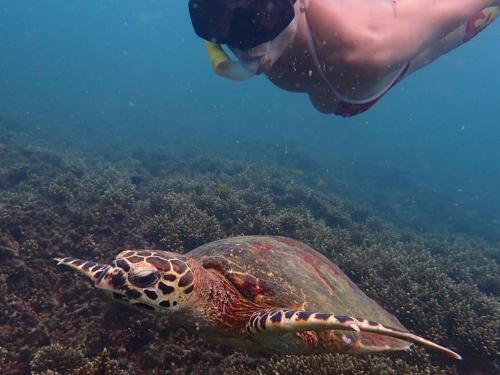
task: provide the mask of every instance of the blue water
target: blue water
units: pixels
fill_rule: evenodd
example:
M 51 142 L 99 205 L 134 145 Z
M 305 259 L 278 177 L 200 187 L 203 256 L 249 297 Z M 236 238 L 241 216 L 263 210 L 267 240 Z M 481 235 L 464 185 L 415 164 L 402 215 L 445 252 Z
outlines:
M 348 119 L 317 113 L 306 96 L 282 91 L 260 76 L 240 84 L 225 80 L 212 73 L 202 42 L 192 30 L 185 1 L 156 1 L 106 0 L 96 1 L 40 0 L 3 1 L 0 7 L 0 116 L 61 135 L 60 142 L 64 141 L 64 129 L 85 129 L 97 139 L 132 135 L 167 149 L 182 144 L 194 150 L 217 143 L 218 150 L 228 145 L 251 149 L 253 140 L 273 145 L 287 155 L 288 145 L 294 145 L 318 163 L 320 170 L 315 173 L 347 182 L 337 191 L 376 206 L 382 216 L 388 209 L 384 202 L 396 189 L 404 204 L 418 206 L 435 199 L 437 222 L 454 221 L 449 216 L 462 215 L 453 208 L 465 208 L 472 218 L 465 218 L 462 227 L 475 220 L 485 220 L 464 230 L 495 240 L 500 208 L 498 193 L 500 186 L 500 96 L 498 90 L 500 86 L 500 21 L 490 27 L 472 41 L 403 81 L 374 108 L 363 115 Z M 425 215 L 432 216 L 432 208 L 425 207 Z M 449 214 L 443 214 L 443 206 L 451 210 Z
M 241 226 L 257 224 L 274 232 L 273 225 L 305 227 L 295 232 L 321 244 L 323 232 L 330 236 L 324 243 L 336 243 L 327 255 L 335 255 L 346 273 L 371 296 L 381 294 L 377 300 L 419 335 L 438 335 L 440 343 L 459 349 L 466 359 L 458 365 L 431 357 L 445 373 L 494 373 L 499 365 L 494 348 L 498 341 L 498 262 L 500 251 L 500 19 L 468 43 L 402 81 L 368 112 L 349 119 L 318 113 L 305 95 L 286 92 L 272 85 L 263 75 L 238 84 L 214 75 L 202 41 L 193 32 L 185 0 L 0 0 L 0 162 L 0 256 L 0 374 L 31 373 L 32 356 L 43 346 L 60 342 L 71 360 L 73 349 L 82 347 L 90 359 L 106 346 L 123 366 L 133 366 L 141 359 L 140 373 L 147 373 L 150 360 L 157 371 L 219 364 L 230 352 L 202 351 L 189 332 L 183 333 L 137 319 L 126 310 L 110 307 L 78 279 L 64 273 L 51 262 L 54 256 L 82 256 L 107 262 L 124 246 L 168 247 L 174 239 L 190 249 L 189 240 L 218 235 L 227 217 L 229 223 L 220 234 L 240 233 L 239 205 L 246 205 Z M 173 185 L 190 185 L 183 178 L 198 178 L 210 188 L 219 184 L 217 171 L 208 170 L 208 177 L 189 169 L 206 155 L 238 160 L 234 169 L 231 164 L 220 174 L 241 171 L 240 185 L 261 172 L 249 173 L 241 165 L 265 165 L 264 182 L 287 177 L 277 187 L 234 187 L 222 183 L 207 205 L 192 202 L 199 180 L 178 194 L 170 194 Z M 419 352 L 412 354 L 398 353 L 386 363 L 390 368 L 430 362 Z M 253 200 L 281 206 L 261 215 Z M 344 217 L 344 197 L 360 205 L 360 210 L 348 207 Z M 315 190 L 315 195 L 289 184 L 289 179 Z M 148 197 L 162 193 L 159 205 L 158 213 Z M 88 170 L 95 166 L 106 175 L 101 180 Z M 193 234 L 189 231 L 199 223 L 209 227 Z M 395 232 L 384 231 L 382 223 L 390 223 Z M 6 124 L 17 128 L 10 134 L 1 127 Z M 178 220 L 170 237 L 168 222 Z M 345 218 L 353 218 L 347 228 L 341 227 Z M 170 205 L 180 212 L 169 217 Z M 186 164 L 179 162 L 185 154 L 191 157 Z M 113 169 L 124 158 L 124 168 Z M 79 166 L 79 157 L 91 156 Z M 140 353 L 149 352 L 142 364 Z

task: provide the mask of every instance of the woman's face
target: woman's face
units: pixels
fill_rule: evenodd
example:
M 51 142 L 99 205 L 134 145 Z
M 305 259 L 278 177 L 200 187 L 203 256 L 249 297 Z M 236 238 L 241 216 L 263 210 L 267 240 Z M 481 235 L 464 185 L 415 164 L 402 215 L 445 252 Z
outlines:
M 298 1 L 294 4 L 295 16 L 291 23 L 274 39 L 268 42 L 259 45 L 253 48 L 247 50 L 243 50 L 232 48 L 233 53 L 237 56 L 244 68 L 253 74 L 259 74 L 267 72 L 272 66 L 281 56 L 287 48 L 293 43 L 298 27 L 298 23 L 301 12 L 300 7 L 303 6 L 301 1 Z

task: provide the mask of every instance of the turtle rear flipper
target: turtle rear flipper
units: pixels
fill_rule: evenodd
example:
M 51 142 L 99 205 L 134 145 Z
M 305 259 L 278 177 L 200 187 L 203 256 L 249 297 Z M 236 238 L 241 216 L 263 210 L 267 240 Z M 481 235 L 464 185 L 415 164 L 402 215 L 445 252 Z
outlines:
M 403 340 L 415 344 L 422 345 L 455 359 L 463 359 L 460 355 L 451 350 L 409 332 L 389 327 L 377 322 L 368 321 L 347 316 L 340 316 L 329 313 L 323 313 L 297 310 L 281 309 L 266 309 L 257 311 L 251 316 L 246 326 L 246 332 L 252 336 L 264 334 L 276 334 L 290 332 L 317 331 L 332 330 L 342 330 L 358 332 L 364 332 L 387 336 Z

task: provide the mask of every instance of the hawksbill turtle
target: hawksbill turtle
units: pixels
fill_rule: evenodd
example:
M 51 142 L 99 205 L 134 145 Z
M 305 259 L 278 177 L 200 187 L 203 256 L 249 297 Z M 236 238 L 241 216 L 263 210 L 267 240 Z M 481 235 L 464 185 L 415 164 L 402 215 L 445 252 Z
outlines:
M 97 288 L 105 291 L 115 300 L 145 310 L 169 315 L 172 322 L 198 331 L 203 336 L 223 344 L 250 350 L 289 354 L 300 354 L 334 352 L 359 353 L 406 350 L 413 344 L 419 344 L 456 359 L 461 359 L 460 354 L 409 332 L 395 317 L 366 295 L 335 265 L 322 255 L 303 243 L 289 238 L 265 236 L 244 236 L 220 240 L 203 245 L 183 255 L 177 253 L 157 250 L 126 250 L 118 254 L 110 266 L 68 257 L 55 259 L 58 263 L 79 271 L 89 277 Z

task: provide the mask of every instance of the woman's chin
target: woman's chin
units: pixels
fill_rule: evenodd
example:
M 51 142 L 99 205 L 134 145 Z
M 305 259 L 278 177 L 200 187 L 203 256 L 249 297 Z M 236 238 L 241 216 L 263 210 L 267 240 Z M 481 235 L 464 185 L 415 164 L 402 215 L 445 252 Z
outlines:
M 259 75 L 265 73 L 271 68 L 272 64 L 271 65 L 271 60 L 265 56 L 260 56 L 262 57 L 247 59 L 241 59 L 240 61 L 242 65 L 248 72 L 252 74 Z
M 259 72 L 258 70 L 257 74 L 267 73 L 271 68 L 273 64 L 273 63 L 272 59 L 266 56 L 263 56 L 261 59 L 261 63 L 259 67 Z
M 260 58 L 253 58 L 251 59 L 240 59 L 240 62 L 244 69 L 248 71 L 249 73 L 254 74 L 258 74 L 258 72 L 260 68 Z

